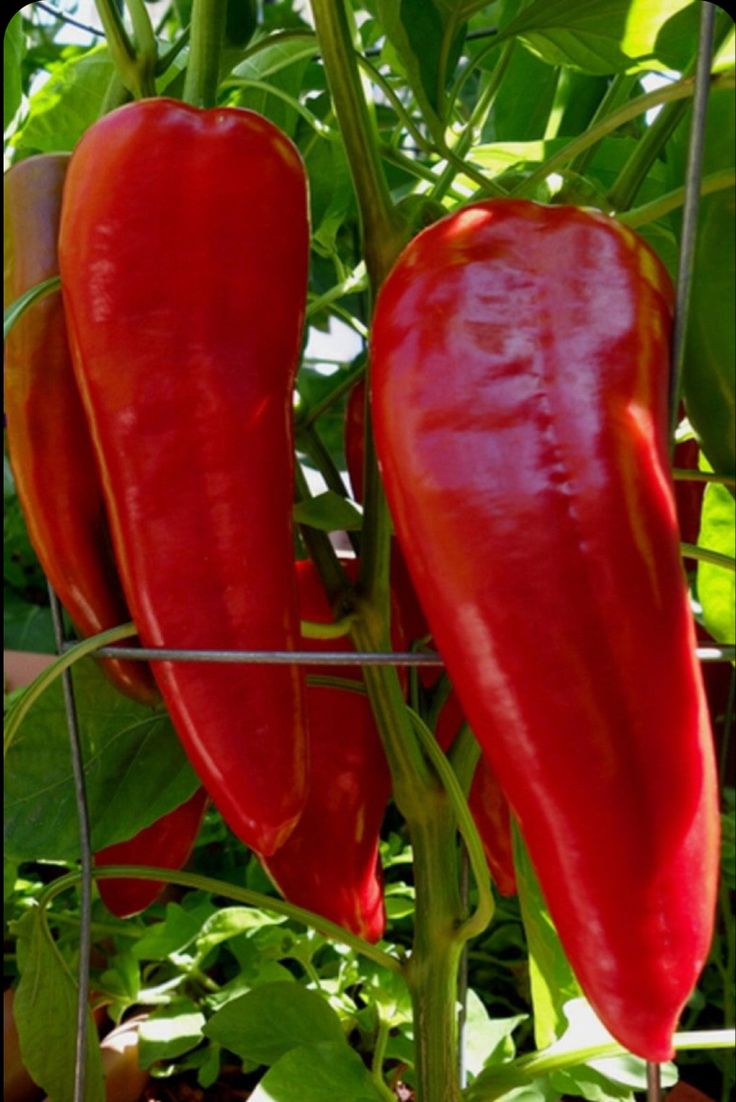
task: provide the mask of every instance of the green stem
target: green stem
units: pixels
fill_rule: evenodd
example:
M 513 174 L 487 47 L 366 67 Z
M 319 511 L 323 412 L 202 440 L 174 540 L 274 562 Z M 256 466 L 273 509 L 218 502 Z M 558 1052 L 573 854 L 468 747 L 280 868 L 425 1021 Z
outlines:
M 388 1088 L 383 1075 L 383 1064 L 385 1057 L 385 1053 L 390 1031 L 390 1024 L 388 1020 L 381 1017 L 379 1012 L 378 1027 L 374 1047 L 371 1065 L 371 1074 L 377 1089 L 388 1102 L 396 1102 L 396 1095 Z
M 402 972 L 402 963 L 399 958 L 382 950 L 323 917 L 279 899 L 198 874 L 183 871 L 143 866 L 112 865 L 96 867 L 93 871 L 94 879 L 115 878 L 129 878 L 159 880 L 226 898 L 277 914 L 281 914 L 294 921 L 315 929 L 332 940 L 348 946 L 361 955 L 398 974 Z M 54 881 L 39 896 L 38 905 L 43 911 L 58 894 L 79 882 L 81 873 L 71 872 Z
M 304 638 L 326 640 L 343 638 L 349 634 L 353 622 L 355 618 L 352 613 L 333 623 L 327 624 L 304 620 L 300 621 L 300 633 Z
M 343 596 L 348 586 L 347 580 L 333 546 L 326 533 L 312 528 L 306 525 L 300 525 L 300 532 L 310 557 L 316 566 L 324 585 L 329 599 L 334 602 Z M 298 500 L 307 501 L 312 497 L 309 485 L 298 462 L 295 469 L 296 488 Z
M 134 35 L 136 58 L 142 97 L 156 96 L 155 77 L 157 65 L 157 45 L 152 25 L 143 0 L 126 0 L 127 5 L 130 12 Z
M 663 217 L 684 204 L 686 191 L 685 187 L 681 186 L 652 201 L 630 210 L 624 211 L 617 216 L 619 221 L 633 228 L 649 223 Z M 726 189 L 732 189 L 736 180 L 736 172 L 732 169 L 717 171 L 701 179 L 700 196 Z
M 609 191 L 608 197 L 612 210 L 625 211 L 631 206 L 646 176 L 670 137 L 682 119 L 687 109 L 687 102 L 669 102 L 637 142 L 630 157 Z M 714 55 L 730 31 L 732 24 L 727 18 L 721 24 L 714 41 Z M 697 61 L 697 55 L 684 71 L 684 77 L 692 83 Z
M 609 114 L 616 110 L 629 98 L 639 78 L 638 74 L 619 73 L 612 78 L 589 124 L 589 128 L 596 126 Z M 594 148 L 590 147 L 577 156 L 570 164 L 570 169 L 580 175 L 584 174 L 586 168 L 594 152 Z
M 634 98 L 571 141 L 563 148 L 551 156 L 512 191 L 511 196 L 533 194 L 536 187 L 552 173 L 607 136 L 628 122 L 656 106 L 690 98 L 694 89 L 693 78 L 685 78 L 661 89 Z M 736 83 L 736 76 L 732 71 L 714 76 L 711 81 L 711 89 L 732 88 Z
M 708 483 L 711 482 L 727 485 L 736 485 L 736 479 L 734 476 L 712 472 L 701 471 L 697 471 L 689 469 L 673 468 L 672 473 L 673 480 L 678 481 L 691 481 Z
M 67 669 L 82 658 L 91 655 L 101 647 L 112 644 L 136 635 L 138 631 L 132 622 L 102 632 L 88 638 L 72 647 L 48 666 L 27 687 L 6 715 L 4 739 L 4 755 L 8 752 L 17 734 L 21 723 L 31 706 L 42 693 Z
M 61 288 L 60 276 L 54 275 L 30 288 L 4 310 L 4 340 L 7 340 L 8 334 L 21 316 L 32 305 Z
M 114 0 L 95 0 L 95 5 L 106 36 L 107 44 L 113 62 L 124 85 L 136 99 L 143 95 L 135 50 L 126 30 L 119 10 Z
M 400 250 L 404 240 L 402 223 L 392 203 L 381 164 L 377 138 L 363 93 L 343 0 L 312 0 L 312 14 L 336 114 L 343 138 L 361 216 L 366 264 L 374 293 L 383 281 Z
M 361 364 L 360 366 L 346 375 L 325 398 L 311 406 L 303 416 L 299 417 L 297 427 L 298 431 L 311 425 L 325 412 L 350 391 L 359 380 L 365 376 L 365 365 Z M 328 361 L 319 360 L 320 363 Z
M 339 283 L 329 289 L 321 295 L 311 300 L 308 304 L 306 312 L 307 319 L 311 318 L 323 308 L 330 305 L 349 294 L 356 293 L 365 289 L 367 283 L 365 266 L 361 261 L 348 276 Z
M 720 566 L 732 572 L 736 569 L 736 560 L 729 556 L 721 553 L 686 542 L 681 542 L 680 545 L 682 557 L 692 559 L 696 559 L 713 565 Z
M 331 455 L 321 438 L 313 421 L 304 426 L 299 435 L 300 443 L 303 443 L 305 450 L 316 465 L 323 477 L 328 488 L 341 497 L 348 497 L 347 489 Z
M 484 931 L 493 917 L 494 904 L 488 867 L 481 840 L 458 777 L 437 742 L 435 737 L 417 714 L 412 712 L 411 718 L 425 753 L 431 762 L 447 794 L 449 804 L 457 820 L 457 828 L 465 844 L 478 893 L 478 900 L 476 911 L 463 921 L 456 934 L 459 940 L 466 941 Z M 473 754 L 468 754 L 467 766 L 471 774 L 478 758 L 479 749 Z
M 213 106 L 216 101 L 219 73 L 220 57 L 224 34 L 226 7 L 223 0 L 194 0 L 191 21 L 190 53 L 183 95 L 185 101 L 198 107 L 207 108 Z
M 417 1097 L 423 1102 L 458 1102 L 460 1097 L 458 1049 L 458 1021 L 457 1004 L 459 968 L 463 943 L 456 935 L 464 914 L 459 887 L 458 853 L 455 816 L 445 793 L 436 791 L 427 804 L 428 817 L 411 828 L 414 880 L 416 895 L 414 938 L 412 953 L 405 972 L 412 998 L 415 1046 L 415 1069 L 418 1086 Z

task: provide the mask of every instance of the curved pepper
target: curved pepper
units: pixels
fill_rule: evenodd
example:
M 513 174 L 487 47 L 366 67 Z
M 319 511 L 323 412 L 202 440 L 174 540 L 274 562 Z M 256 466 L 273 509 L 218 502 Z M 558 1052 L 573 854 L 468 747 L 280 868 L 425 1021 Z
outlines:
M 126 841 L 114 844 L 97 852 L 94 857 L 95 865 L 142 865 L 154 868 L 182 869 L 191 853 L 201 826 L 207 802 L 207 792 L 200 787 L 189 799 Z M 97 880 L 101 898 L 111 912 L 121 918 L 132 916 L 146 909 L 158 898 L 165 886 L 162 882 L 144 879 L 110 878 Z
M 718 864 L 718 809 L 713 750 L 682 566 L 667 456 L 667 377 L 673 289 L 658 259 L 632 233 L 600 213 L 514 200 L 497 200 L 471 205 L 422 232 L 404 251 L 379 294 L 372 334 L 372 408 L 378 455 L 396 529 L 431 628 L 463 707 L 521 826 L 555 924 L 581 987 L 614 1037 L 646 1060 L 670 1059 L 674 1025 L 706 959 L 712 931 Z
M 16 488 L 33 548 L 47 577 L 79 633 L 86 637 L 129 621 L 130 617 L 116 571 L 95 457 L 72 367 L 61 295 L 57 290 L 27 308 L 11 329 L 6 342 L 4 390 L 8 450 Z M 20 162 L 9 169 L 4 178 L 5 243 L 4 298 L 6 307 L 33 286 L 58 273 L 57 241 L 62 193 L 69 160 L 68 154 L 43 154 Z M 110 680 L 121 691 L 144 704 L 154 704 L 161 700 L 152 677 L 144 663 L 107 659 L 101 664 Z
M 263 864 L 287 900 L 316 912 L 373 942 L 384 934 L 385 913 L 379 852 L 380 827 L 391 792 L 390 772 L 366 692 L 308 684 L 307 703 L 311 745 L 309 801 L 297 825 L 280 850 Z M 328 624 L 334 620 L 317 571 L 310 560 L 296 563 L 302 618 Z M 307 675 L 353 680 L 360 690 L 364 685 L 347 666 L 308 667 Z M 350 651 L 354 649 L 348 639 L 320 640 L 301 638 L 299 647 L 311 651 L 331 650 Z M 346 566 L 355 577 L 357 564 L 348 562 Z
M 168 99 L 148 99 L 111 111 L 87 131 L 73 153 L 64 193 L 59 249 L 63 291 L 75 368 L 98 457 L 120 578 L 144 645 L 189 648 L 292 650 L 299 633 L 291 518 L 293 476 L 292 395 L 305 307 L 309 240 L 305 173 L 296 149 L 278 129 L 256 113 L 234 108 L 199 109 Z M 306 800 L 307 746 L 303 725 L 302 676 L 296 667 L 159 661 L 151 665 L 175 727 L 194 766 L 228 824 L 245 843 L 263 855 L 274 852 L 292 829 Z

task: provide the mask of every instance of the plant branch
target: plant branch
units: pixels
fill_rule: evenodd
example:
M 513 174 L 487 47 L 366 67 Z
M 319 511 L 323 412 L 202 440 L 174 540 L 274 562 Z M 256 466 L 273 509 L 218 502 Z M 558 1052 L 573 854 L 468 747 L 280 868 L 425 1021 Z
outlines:
M 224 35 L 226 7 L 222 0 L 194 0 L 191 19 L 189 63 L 187 69 L 183 97 L 185 101 L 198 107 L 207 108 L 213 106 L 216 101 L 219 72 L 220 57 Z
M 619 214 L 617 220 L 633 228 L 655 221 L 683 205 L 685 200 L 686 190 L 685 186 L 681 186 L 647 203 Z M 700 190 L 701 196 L 713 193 L 725 189 L 732 189 L 736 180 L 736 172 L 732 169 L 726 169 L 708 175 L 702 178 Z

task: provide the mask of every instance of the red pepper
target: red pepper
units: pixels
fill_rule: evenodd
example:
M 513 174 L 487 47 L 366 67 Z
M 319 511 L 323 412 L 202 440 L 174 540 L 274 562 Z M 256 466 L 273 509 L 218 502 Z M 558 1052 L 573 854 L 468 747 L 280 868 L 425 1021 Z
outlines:
M 355 682 L 359 691 L 316 685 L 307 686 L 307 705 L 311 744 L 310 791 L 306 808 L 286 843 L 264 865 L 284 896 L 292 902 L 316 912 L 369 941 L 378 941 L 385 929 L 385 917 L 379 849 L 380 828 L 391 791 L 390 775 L 383 748 L 362 682 L 348 666 L 308 667 L 308 675 L 346 679 Z M 309 560 L 296 563 L 302 619 L 328 624 L 334 620 L 316 568 Z M 336 650 L 348 652 L 354 649 L 347 637 L 330 640 L 301 638 L 299 647 L 311 651 Z M 347 562 L 346 567 L 353 577 L 357 576 L 356 563 Z
M 59 246 L 63 290 L 75 368 L 98 457 L 120 577 L 142 642 L 151 647 L 292 650 L 299 635 L 291 518 L 293 475 L 292 395 L 305 307 L 309 239 L 305 174 L 297 150 L 277 128 L 256 113 L 234 108 L 199 109 L 168 99 L 148 99 L 114 110 L 88 129 L 73 153 L 64 193 Z M 202 781 L 235 834 L 262 855 L 274 852 L 293 828 L 306 800 L 307 746 L 302 720 L 303 678 L 296 667 L 157 661 L 151 665 L 179 736 Z
M 86 637 L 128 621 L 130 617 L 117 575 L 94 454 L 72 368 L 61 296 L 56 290 L 26 309 L 11 329 L 6 343 L 4 392 L 9 458 L 32 546 L 47 577 L 80 634 Z M 4 175 L 5 245 L 4 296 L 6 307 L 33 286 L 58 274 L 57 242 L 63 185 L 70 157 L 65 154 L 43 154 L 17 163 Z M 160 701 L 153 678 L 144 663 L 107 659 L 101 665 L 118 690 L 148 705 Z
M 181 869 L 188 860 L 200 829 L 207 801 L 207 793 L 200 787 L 189 799 L 126 841 L 114 844 L 97 852 L 94 859 L 96 865 L 141 865 L 153 868 Z M 127 878 L 102 878 L 97 881 L 101 898 L 111 912 L 121 918 L 132 916 L 146 909 L 158 898 L 165 886 L 161 881 Z
M 673 296 L 668 276 L 652 252 L 636 236 L 601 213 L 496 199 L 470 206 L 423 231 L 404 251 L 379 294 L 372 334 L 372 410 L 378 455 L 396 529 L 431 629 L 470 723 L 518 819 L 561 939 L 584 992 L 611 1033 L 631 1051 L 652 1061 L 672 1057 L 672 1030 L 706 960 L 712 932 L 718 862 L 718 807 L 713 751 L 682 564 L 667 457 L 668 348 Z

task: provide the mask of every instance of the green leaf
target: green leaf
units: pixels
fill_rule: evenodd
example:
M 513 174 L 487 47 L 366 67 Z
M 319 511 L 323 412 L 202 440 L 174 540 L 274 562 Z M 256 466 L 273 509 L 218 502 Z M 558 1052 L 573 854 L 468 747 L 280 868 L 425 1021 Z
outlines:
M 249 931 L 285 922 L 285 916 L 266 913 L 253 907 L 234 907 L 219 908 L 205 923 L 197 935 L 195 946 L 197 961 L 201 962 L 213 948 L 222 943 Z
M 130 837 L 190 797 L 199 783 L 165 712 L 138 705 L 115 691 L 93 660 L 83 660 L 75 665 L 73 675 L 94 851 Z M 5 843 L 7 851 L 20 860 L 38 859 L 75 861 L 79 852 L 77 812 L 62 690 L 58 680 L 32 705 L 6 755 Z
M 194 1002 L 187 999 L 177 999 L 169 1005 L 159 1009 L 141 1022 L 138 1035 L 139 1045 L 138 1057 L 141 1068 L 149 1068 L 155 1061 L 175 1059 L 201 1043 L 205 1018 Z
M 703 618 L 706 629 L 720 643 L 733 643 L 736 638 L 736 575 L 733 570 L 698 560 L 697 573 L 697 595 L 703 610 Z M 736 558 L 736 501 L 725 487 L 717 483 L 709 483 L 706 487 L 703 500 L 698 545 Z
M 528 47 L 550 64 L 568 66 L 593 74 L 604 75 L 637 69 L 658 70 L 667 68 L 654 54 L 657 37 L 667 20 L 692 0 L 601 0 L 594 4 L 587 0 L 534 0 L 500 30 L 497 42 L 519 36 Z
M 310 60 L 319 53 L 319 49 L 316 36 L 304 30 L 293 38 L 279 41 L 272 45 L 267 45 L 269 39 L 254 43 L 252 49 L 257 48 L 255 52 L 235 66 L 230 75 L 249 80 L 263 80 L 297 63 Z
M 49 607 L 43 607 L 25 600 L 12 589 L 6 587 L 4 593 L 4 644 L 6 649 L 47 654 L 55 654 L 55 643 L 50 611 Z
M 516 1050 L 511 1035 L 518 1025 L 529 1018 L 525 1014 L 503 1019 L 491 1019 L 482 1001 L 474 991 L 470 990 L 468 994 L 464 1040 L 464 1063 L 469 1073 L 475 1077 L 485 1065 L 499 1064 L 513 1059 Z
M 543 138 L 554 99 L 557 86 L 557 73 L 555 69 L 527 50 L 517 46 L 513 51 L 482 136 L 484 141 L 524 141 Z
M 376 7 L 389 42 L 422 110 L 428 120 L 437 119 L 443 114 L 444 90 L 459 57 L 464 39 L 465 29 L 463 13 L 470 5 L 429 0 L 382 0 L 377 0 Z M 452 40 L 447 42 L 446 35 Z
M 70 60 L 59 67 L 45 84 L 30 98 L 28 119 L 13 139 L 13 147 L 22 153 L 71 151 L 80 137 L 98 117 L 106 91 L 113 74 L 113 67 L 105 47 L 100 45 Z
M 259 1064 L 274 1065 L 283 1056 L 299 1046 L 330 1042 L 337 1047 L 346 1044 L 339 1019 L 324 997 L 295 983 L 286 982 L 260 985 L 244 995 L 228 1003 L 210 1019 L 205 1030 L 205 1035 L 246 1059 Z
M 25 46 L 25 38 L 23 30 L 23 19 L 22 12 L 18 11 L 11 19 L 7 25 L 4 38 L 4 130 L 5 132 L 13 121 L 22 101 L 22 80 L 21 67 Z
M 14 1014 L 18 1030 L 23 1061 L 31 1076 L 53 1102 L 71 1098 L 75 1064 L 77 1005 L 77 986 L 50 935 L 42 913 L 35 905 L 16 924 L 18 963 L 22 976 L 14 998 Z M 101 1059 L 96 1029 L 92 1016 L 87 1013 L 84 1102 L 103 1102 L 104 1094 Z
M 514 860 L 521 911 L 528 947 L 532 1002 L 534 1013 L 535 1040 L 538 1048 L 543 1048 L 553 1043 L 565 1030 L 568 1024 L 562 1007 L 581 993 L 560 943 L 519 829 L 514 822 Z
M 186 910 L 177 903 L 167 903 L 164 921 L 151 924 L 147 928 L 145 934 L 135 942 L 132 951 L 137 960 L 162 960 L 184 952 L 195 940 L 205 924 L 215 911 L 214 905 L 207 901 L 193 910 Z
M 362 515 L 353 503 L 333 491 L 327 491 L 313 498 L 296 504 L 293 510 L 294 521 L 322 531 L 360 531 L 362 524 Z
M 250 1102 L 349 1102 L 383 1102 L 384 1096 L 379 1093 L 359 1055 L 344 1042 L 339 1043 L 326 1043 L 295 1048 L 285 1054 L 266 1074 L 250 1097 Z

